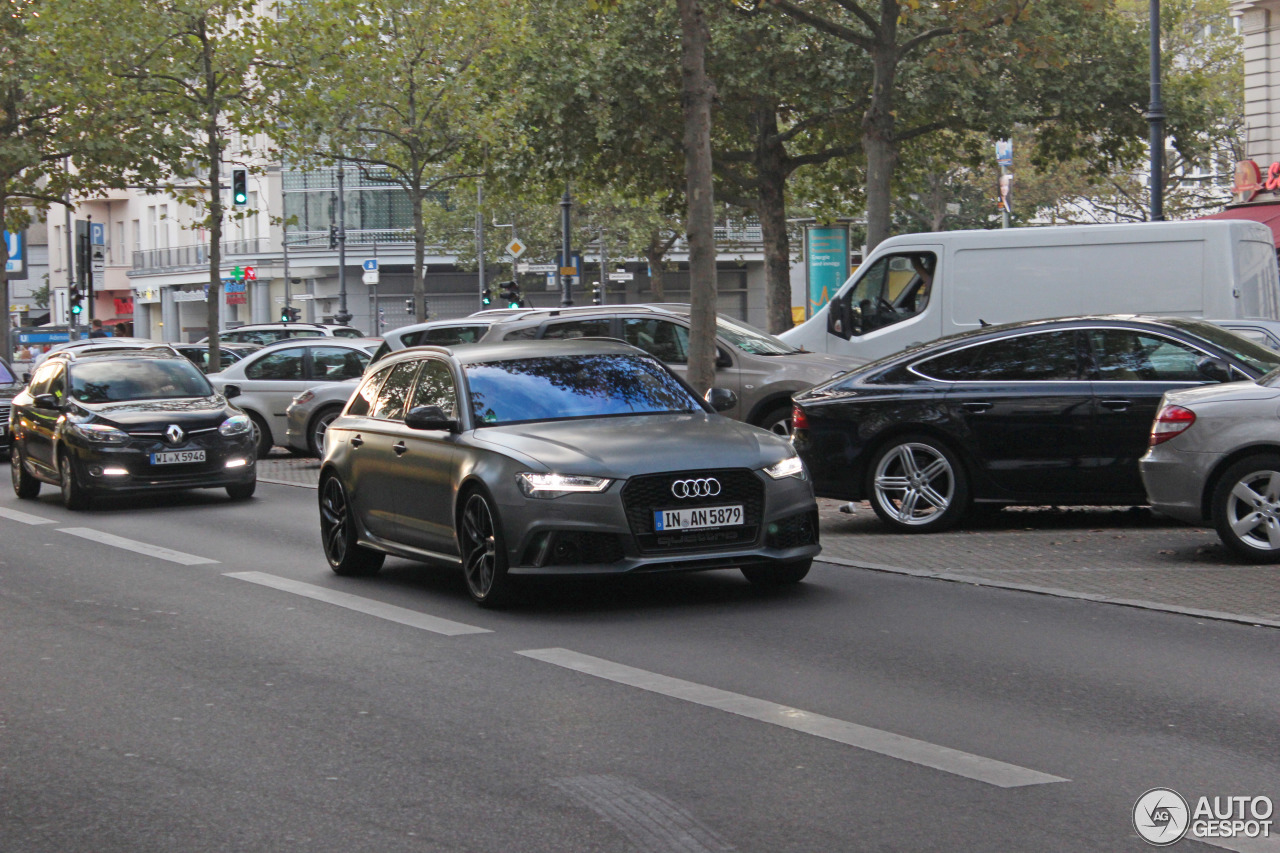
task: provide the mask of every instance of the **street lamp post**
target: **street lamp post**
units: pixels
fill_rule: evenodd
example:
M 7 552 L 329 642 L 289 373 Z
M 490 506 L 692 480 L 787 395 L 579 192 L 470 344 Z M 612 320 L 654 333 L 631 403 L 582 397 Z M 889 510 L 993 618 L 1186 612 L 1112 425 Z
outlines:
M 345 250 L 345 192 L 344 183 L 345 165 L 340 163 L 338 174 L 338 191 L 337 208 L 338 230 L 339 272 L 339 311 L 334 317 L 336 322 L 344 325 L 351 322 L 352 316 L 347 309 L 347 300 Z
M 1149 141 L 1150 153 L 1150 221 L 1160 221 L 1164 220 L 1163 207 L 1164 128 L 1165 115 L 1161 92 L 1160 11 L 1160 0 L 1150 0 L 1150 102 L 1146 115 L 1150 125 Z
M 563 273 L 563 269 L 568 267 L 572 264 L 571 245 L 571 227 L 570 212 L 572 205 L 572 201 L 568 184 L 560 203 L 562 210 L 562 248 L 561 265 L 557 272 L 561 288 L 561 307 L 573 306 L 572 289 L 572 276 L 568 276 Z

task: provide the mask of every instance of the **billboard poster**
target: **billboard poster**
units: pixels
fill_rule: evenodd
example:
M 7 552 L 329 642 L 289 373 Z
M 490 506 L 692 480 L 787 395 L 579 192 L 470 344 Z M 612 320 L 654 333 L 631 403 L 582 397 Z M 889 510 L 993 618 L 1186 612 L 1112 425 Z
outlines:
M 811 316 L 823 307 L 839 289 L 850 273 L 850 263 L 849 230 L 847 226 L 809 226 L 806 230 L 805 248 L 806 252 L 807 302 L 806 306 L 807 316 Z

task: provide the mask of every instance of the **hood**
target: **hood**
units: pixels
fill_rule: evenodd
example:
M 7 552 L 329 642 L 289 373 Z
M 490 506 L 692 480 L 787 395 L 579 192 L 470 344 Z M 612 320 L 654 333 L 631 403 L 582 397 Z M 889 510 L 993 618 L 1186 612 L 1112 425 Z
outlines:
M 867 363 L 868 359 L 851 356 L 835 356 L 822 353 L 798 352 L 785 355 L 769 356 L 770 360 L 776 360 L 787 365 L 792 370 L 809 372 L 813 374 L 815 383 L 825 381 L 837 374 L 847 372 Z
M 95 416 L 127 429 L 141 429 L 152 428 L 163 430 L 168 424 L 177 424 L 187 429 L 218 425 L 230 414 L 224 398 L 220 396 L 211 397 L 136 401 L 100 404 L 75 403 L 79 407 Z
M 1199 403 L 1217 403 L 1231 401 L 1263 401 L 1280 396 L 1280 389 L 1261 385 L 1251 380 L 1209 385 L 1169 392 L 1164 396 L 1167 402 L 1179 405 L 1193 405 Z
M 480 428 L 473 432 L 475 443 L 520 456 L 553 472 L 621 478 L 663 471 L 726 468 L 763 468 L 796 454 L 788 441 L 773 434 L 718 415 L 693 413 L 685 414 L 583 419 Z

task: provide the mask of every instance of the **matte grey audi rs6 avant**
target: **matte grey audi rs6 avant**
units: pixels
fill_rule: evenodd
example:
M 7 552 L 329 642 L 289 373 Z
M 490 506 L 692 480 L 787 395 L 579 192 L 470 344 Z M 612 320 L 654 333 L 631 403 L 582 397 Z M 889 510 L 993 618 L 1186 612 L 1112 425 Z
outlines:
M 786 439 L 719 415 L 714 409 L 733 406 L 732 393 L 714 388 L 704 403 L 654 357 L 621 342 L 582 340 L 410 348 L 390 356 L 367 375 L 327 433 L 319 489 L 322 542 L 329 564 L 340 575 L 376 573 L 387 554 L 461 566 L 470 595 L 480 604 L 495 604 L 509 595 L 511 576 L 598 574 L 739 568 L 753 584 L 799 583 L 819 552 L 817 508 L 807 471 Z

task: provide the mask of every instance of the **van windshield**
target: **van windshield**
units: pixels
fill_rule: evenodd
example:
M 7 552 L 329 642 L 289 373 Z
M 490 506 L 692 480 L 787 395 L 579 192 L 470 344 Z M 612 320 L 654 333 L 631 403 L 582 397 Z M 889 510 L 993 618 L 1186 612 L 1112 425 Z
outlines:
M 1184 329 L 1210 341 L 1240 361 L 1246 364 L 1259 373 L 1267 373 L 1280 367 L 1280 353 L 1256 343 L 1236 333 L 1209 322 L 1195 320 L 1167 318 L 1171 324 Z
M 742 351 L 756 355 L 781 355 L 799 352 L 797 348 L 752 326 L 720 316 L 717 320 L 717 331 L 722 338 Z

